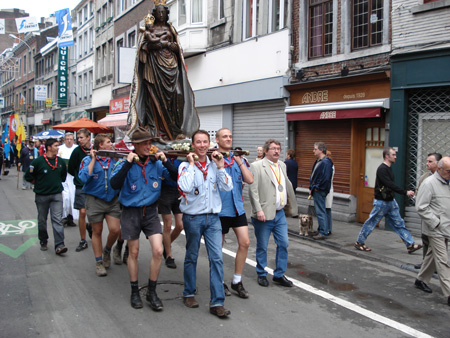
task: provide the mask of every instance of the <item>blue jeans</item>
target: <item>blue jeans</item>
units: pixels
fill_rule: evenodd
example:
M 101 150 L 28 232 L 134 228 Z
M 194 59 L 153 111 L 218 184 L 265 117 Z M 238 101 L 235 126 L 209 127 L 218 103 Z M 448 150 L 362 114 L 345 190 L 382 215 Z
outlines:
M 325 202 L 327 194 L 323 191 L 313 191 L 312 195 L 314 199 L 314 206 L 319 225 L 318 230 L 319 234 L 323 236 L 328 236 L 329 231 L 330 231 L 328 227 L 328 218 L 325 205 L 326 206 Z
M 414 244 L 414 240 L 411 235 L 409 231 L 406 229 L 404 221 L 400 215 L 398 204 L 395 200 L 391 201 L 386 201 L 374 199 L 373 204 L 373 208 L 368 218 L 364 224 L 361 230 L 357 239 L 357 243 L 364 244 L 368 236 L 369 236 L 381 219 L 384 216 L 387 223 L 388 222 L 392 228 L 400 237 L 407 247 Z
M 199 249 L 202 236 L 204 237 L 205 244 L 209 260 L 210 272 L 210 290 L 211 294 L 210 307 L 219 306 L 223 306 L 225 298 L 223 283 L 223 268 L 222 245 L 222 228 L 218 214 L 211 214 L 193 215 L 183 214 L 183 223 L 186 239 L 186 252 L 184 264 L 184 282 L 185 286 L 183 292 L 183 297 L 194 297 L 196 289 L 196 271 Z
M 37 207 L 38 217 L 38 237 L 41 243 L 47 243 L 49 237 L 47 231 L 47 220 L 49 209 L 50 213 L 53 231 L 55 247 L 55 251 L 59 247 L 64 246 L 64 228 L 62 222 L 63 201 L 61 192 L 57 194 L 47 195 L 35 194 L 35 203 Z
M 256 258 L 257 264 L 256 269 L 258 276 L 267 276 L 265 269 L 267 265 L 267 250 L 270 234 L 273 233 L 274 240 L 277 246 L 276 251 L 276 268 L 274 271 L 274 277 L 279 278 L 283 276 L 287 268 L 288 254 L 288 244 L 289 244 L 286 218 L 283 210 L 279 210 L 273 220 L 268 220 L 262 222 L 252 217 L 251 220 L 254 227 L 255 235 L 257 240 L 256 247 Z

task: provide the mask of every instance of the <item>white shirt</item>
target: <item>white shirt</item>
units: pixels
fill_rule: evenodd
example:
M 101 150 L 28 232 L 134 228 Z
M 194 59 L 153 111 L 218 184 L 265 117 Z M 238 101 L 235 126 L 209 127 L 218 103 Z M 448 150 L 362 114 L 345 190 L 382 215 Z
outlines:
M 281 202 L 280 192 L 278 189 L 278 183 L 277 178 L 274 171 L 278 169 L 275 166 L 275 162 L 273 162 L 267 159 L 271 168 L 273 181 L 275 183 L 276 187 L 276 209 L 279 210 L 283 209 L 287 202 L 287 197 L 286 180 L 280 165 L 279 161 L 276 162 L 279 171 L 278 172 L 280 176 L 280 182 L 283 187 L 284 201 L 283 205 Z

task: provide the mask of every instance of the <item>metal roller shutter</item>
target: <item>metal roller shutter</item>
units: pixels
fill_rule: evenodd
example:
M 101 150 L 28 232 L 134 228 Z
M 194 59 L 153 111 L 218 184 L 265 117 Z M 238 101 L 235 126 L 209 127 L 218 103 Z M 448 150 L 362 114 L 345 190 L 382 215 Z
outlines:
M 233 147 L 240 147 L 244 150 L 250 151 L 250 155 L 246 157 L 252 163 L 256 157 L 256 148 L 263 145 L 267 139 L 272 138 L 280 142 L 283 150 L 281 159 L 284 161 L 284 149 L 286 137 L 286 120 L 284 111 L 285 107 L 285 100 L 272 100 L 270 101 L 256 102 L 234 105 L 233 122 Z
M 331 156 L 335 166 L 335 174 L 333 182 L 334 192 L 350 194 L 350 177 L 351 155 L 351 120 L 343 119 L 345 120 L 328 120 L 306 121 L 296 122 L 296 159 L 299 165 L 298 187 L 309 188 L 309 181 L 313 165 L 316 159 L 313 153 L 314 142 L 324 142 L 333 155 Z
M 221 106 L 212 106 L 214 107 L 198 108 L 197 109 L 200 121 L 200 129 L 206 130 L 210 135 L 211 141 L 215 143 L 215 134 L 218 129 L 222 128 L 222 111 Z

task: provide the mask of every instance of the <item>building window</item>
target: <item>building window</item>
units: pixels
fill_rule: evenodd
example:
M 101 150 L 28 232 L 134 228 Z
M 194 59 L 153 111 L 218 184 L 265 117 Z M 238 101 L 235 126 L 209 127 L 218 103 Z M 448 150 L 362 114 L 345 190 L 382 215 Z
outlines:
M 192 23 L 201 23 L 203 20 L 202 21 L 203 4 L 203 0 L 192 0 L 191 5 L 192 3 L 192 8 L 191 12 L 192 18 Z
M 245 0 L 244 3 L 244 28 L 243 26 L 244 34 L 244 38 L 247 39 L 256 36 L 256 24 L 258 17 L 257 17 L 259 2 L 259 0 Z
M 352 45 L 353 49 L 366 48 L 372 46 L 379 45 L 382 43 L 383 17 L 383 0 L 353 0 L 353 25 L 352 29 L 353 33 L 352 40 Z
M 225 17 L 224 10 L 224 0 L 218 0 L 218 18 L 219 20 L 224 18 Z
M 27 64 L 26 59 L 27 61 L 27 57 L 28 56 L 24 55 L 23 62 L 23 71 L 24 75 L 25 75 L 27 68 Z
M 333 20 L 333 5 L 332 1 L 322 0 L 310 0 L 309 15 L 309 58 L 328 56 L 332 54 L 332 42 Z
M 269 18 L 271 21 L 269 27 L 269 32 L 274 32 L 284 28 L 286 26 L 288 10 L 288 6 L 289 0 L 269 0 Z
M 289 4 L 289 0 L 244 0 L 243 5 L 243 40 L 248 39 L 258 35 L 262 35 L 277 31 L 286 27 Z
M 185 24 L 186 24 L 186 5 L 185 0 L 179 0 L 178 3 L 178 25 L 181 26 Z
M 135 47 L 136 45 L 136 32 L 134 31 L 128 34 L 128 47 Z

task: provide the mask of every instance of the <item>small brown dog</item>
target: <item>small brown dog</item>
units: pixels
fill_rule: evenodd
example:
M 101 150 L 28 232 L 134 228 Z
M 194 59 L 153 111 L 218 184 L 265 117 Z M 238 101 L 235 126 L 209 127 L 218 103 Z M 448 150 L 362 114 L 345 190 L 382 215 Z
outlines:
M 302 214 L 299 218 L 300 231 L 300 235 L 305 236 L 309 236 L 309 231 L 313 232 L 313 219 L 311 215 L 306 214 Z

